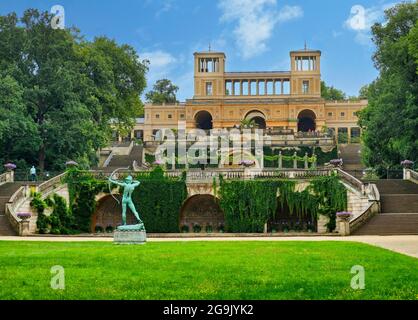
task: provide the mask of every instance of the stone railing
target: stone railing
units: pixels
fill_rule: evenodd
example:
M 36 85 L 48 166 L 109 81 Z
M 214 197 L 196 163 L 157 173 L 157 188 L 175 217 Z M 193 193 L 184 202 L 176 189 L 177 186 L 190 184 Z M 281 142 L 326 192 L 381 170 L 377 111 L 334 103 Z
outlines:
M 8 171 L 0 175 L 0 185 L 10 182 L 13 182 L 14 180 L 14 172 L 12 171 Z
M 29 230 L 29 222 L 21 221 L 17 216 L 17 210 L 22 203 L 29 197 L 28 192 L 28 187 L 22 186 L 13 194 L 6 206 L 5 214 L 11 226 L 16 233 L 21 236 L 28 234 Z
M 380 203 L 377 201 L 372 201 L 369 207 L 360 215 L 354 219 L 349 222 L 349 234 L 352 234 L 368 221 L 374 216 L 380 212 Z
M 106 159 L 103 164 L 103 167 L 108 167 L 114 155 L 114 151 L 112 150 L 109 155 Z
M 335 171 L 342 180 L 347 183 L 362 194 L 363 195 L 365 195 L 366 194 L 365 185 L 363 182 L 346 172 L 339 168 L 336 168 Z
M 411 169 L 404 169 L 404 180 L 409 180 L 415 183 L 418 183 L 418 172 L 415 171 Z
M 44 195 L 46 195 L 50 193 L 62 184 L 62 178 L 64 177 L 66 173 L 65 172 L 39 185 L 36 189 L 36 191 L 43 194 Z

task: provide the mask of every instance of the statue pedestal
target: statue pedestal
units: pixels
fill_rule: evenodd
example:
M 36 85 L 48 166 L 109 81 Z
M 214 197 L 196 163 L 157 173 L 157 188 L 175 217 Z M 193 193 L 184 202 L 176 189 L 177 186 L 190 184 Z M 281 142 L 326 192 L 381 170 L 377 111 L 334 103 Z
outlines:
M 119 229 L 119 227 L 114 233 L 114 243 L 117 244 L 145 244 L 146 242 L 146 231 L 144 230 L 125 229 L 123 228 Z

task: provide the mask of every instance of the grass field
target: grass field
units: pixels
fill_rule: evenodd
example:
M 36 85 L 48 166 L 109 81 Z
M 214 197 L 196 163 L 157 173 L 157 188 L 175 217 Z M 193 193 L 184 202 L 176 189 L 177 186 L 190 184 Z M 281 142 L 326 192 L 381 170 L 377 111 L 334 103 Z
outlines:
M 140 246 L 117 246 L 110 243 L 86 242 L 82 243 L 44 242 L 0 242 L 0 299 L 280 299 L 418 299 L 418 259 L 363 244 L 348 242 L 156 242 Z M 50 270 L 55 264 L 65 267 L 65 290 L 54 290 L 50 288 L 51 275 Z M 365 290 L 353 290 L 349 284 L 354 275 L 349 272 L 354 264 L 365 267 Z

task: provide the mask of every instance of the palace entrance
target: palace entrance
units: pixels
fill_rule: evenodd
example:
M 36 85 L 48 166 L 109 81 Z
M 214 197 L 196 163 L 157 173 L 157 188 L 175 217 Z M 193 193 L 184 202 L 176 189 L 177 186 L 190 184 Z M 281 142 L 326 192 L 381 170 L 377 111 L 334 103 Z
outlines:
M 253 120 L 256 125 L 258 129 L 266 129 L 266 123 L 265 116 L 262 112 L 258 111 L 250 111 L 245 118 L 247 120 Z
M 304 132 L 315 131 L 316 129 L 316 117 L 315 113 L 311 110 L 306 109 L 306 110 L 301 111 L 298 116 L 298 132 Z
M 195 116 L 195 120 L 196 128 L 204 130 L 211 130 L 213 127 L 213 119 L 211 114 L 207 111 L 199 111 Z

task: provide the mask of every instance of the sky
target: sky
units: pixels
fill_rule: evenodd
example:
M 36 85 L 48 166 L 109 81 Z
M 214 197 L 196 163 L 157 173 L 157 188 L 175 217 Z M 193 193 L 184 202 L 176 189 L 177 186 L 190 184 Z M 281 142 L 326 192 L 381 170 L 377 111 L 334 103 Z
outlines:
M 120 44 L 128 44 L 136 49 L 141 60 L 146 59 L 150 61 L 150 69 L 147 75 L 148 92 L 157 79 L 168 78 L 179 86 L 178 99 L 182 101 L 193 97 L 193 53 L 197 51 L 207 51 L 210 45 L 211 50 L 226 52 L 226 71 L 290 71 L 289 51 L 306 47 L 322 51 L 321 70 L 323 79 L 326 83 L 344 91 L 349 95 L 356 95 L 362 86 L 371 82 L 377 77 L 378 73 L 373 64 L 372 57 L 375 48 L 371 38 L 371 27 L 375 22 L 384 22 L 384 10 L 400 2 L 395 0 L 302 0 L 298 1 L 270 0 L 57 0 L 0 0 L 0 15 L 16 12 L 20 17 L 26 8 L 36 8 L 43 11 L 51 11 L 52 7 L 58 5 L 64 9 L 65 27 L 76 26 L 87 39 L 91 40 L 95 37 L 104 35 L 115 40 Z

